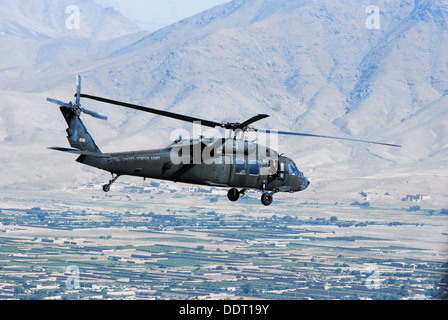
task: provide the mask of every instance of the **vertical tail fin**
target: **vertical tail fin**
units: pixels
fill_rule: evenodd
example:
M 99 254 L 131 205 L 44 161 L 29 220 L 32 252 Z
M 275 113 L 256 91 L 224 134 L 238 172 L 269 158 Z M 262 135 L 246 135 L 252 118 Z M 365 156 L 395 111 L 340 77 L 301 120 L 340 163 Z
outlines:
M 69 142 L 72 147 L 80 150 L 98 153 L 102 153 L 87 130 L 85 126 L 80 118 L 79 113 L 75 109 L 62 106 L 60 109 L 66 121 L 69 126 L 67 130 L 66 130 L 68 135 L 67 137 Z
M 95 153 L 102 153 L 87 130 L 80 118 L 80 113 L 85 113 L 95 118 L 98 118 L 103 120 L 107 120 L 107 117 L 96 112 L 89 110 L 83 108 L 80 103 L 81 91 L 81 76 L 78 75 L 77 80 L 77 84 L 76 99 L 75 103 L 71 102 L 67 103 L 51 98 L 47 98 L 47 101 L 59 105 L 62 113 L 69 127 L 66 131 L 68 135 L 67 137 L 71 146 L 79 150 Z

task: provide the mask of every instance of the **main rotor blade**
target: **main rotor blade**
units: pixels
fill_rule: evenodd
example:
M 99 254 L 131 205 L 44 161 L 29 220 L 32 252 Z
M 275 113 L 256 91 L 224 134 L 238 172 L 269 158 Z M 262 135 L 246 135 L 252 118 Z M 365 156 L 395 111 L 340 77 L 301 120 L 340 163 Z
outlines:
M 350 138 L 337 137 L 321 135 L 309 134 L 304 133 L 288 132 L 283 131 L 265 130 L 258 130 L 256 131 L 267 133 L 274 133 L 284 135 L 290 135 L 301 136 L 312 137 L 323 138 L 332 139 L 345 140 L 359 142 L 374 144 L 390 146 L 395 147 L 402 147 L 399 145 L 391 144 L 387 143 L 362 140 Z
M 259 121 L 268 117 L 270 116 L 265 114 L 260 114 L 258 115 L 257 115 L 236 126 L 235 129 L 240 129 L 244 130 L 246 127 L 255 122 Z
M 94 100 L 105 103 L 116 105 L 133 109 L 172 118 L 192 123 L 196 122 L 200 122 L 201 125 L 210 127 L 215 128 L 213 127 L 221 126 L 221 123 L 211 121 L 193 117 L 188 116 L 166 111 L 145 107 L 128 103 L 123 102 L 90 95 L 84 94 L 80 94 L 80 97 L 88 99 Z

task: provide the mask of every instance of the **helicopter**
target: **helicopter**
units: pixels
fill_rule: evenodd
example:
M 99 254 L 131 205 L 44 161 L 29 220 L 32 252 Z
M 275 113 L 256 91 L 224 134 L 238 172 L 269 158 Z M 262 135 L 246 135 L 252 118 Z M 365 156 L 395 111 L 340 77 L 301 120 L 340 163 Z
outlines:
M 132 176 L 206 186 L 230 188 L 227 194 L 229 201 L 236 202 L 248 189 L 261 191 L 261 203 L 267 207 L 272 203 L 274 194 L 281 192 L 293 193 L 305 190 L 311 183 L 297 167 L 293 160 L 269 147 L 243 137 L 245 132 L 312 137 L 354 141 L 396 147 L 401 147 L 395 144 L 339 137 L 294 132 L 258 129 L 253 127 L 253 123 L 269 117 L 265 114 L 258 114 L 243 122 L 218 122 L 142 106 L 81 93 L 81 77 L 78 74 L 75 101 L 67 103 L 47 97 L 48 102 L 57 104 L 68 125 L 67 138 L 72 148 L 58 147 L 50 147 L 49 149 L 78 155 L 77 162 L 103 170 L 111 173 L 112 179 L 102 187 L 104 192 L 109 192 L 114 182 L 121 176 Z M 184 139 L 180 137 L 166 147 L 160 149 L 110 153 L 103 153 L 96 144 L 81 119 L 81 113 L 106 121 L 108 116 L 84 108 L 81 104 L 81 98 L 92 100 L 150 113 L 211 128 L 224 128 L 228 134 L 223 137 Z

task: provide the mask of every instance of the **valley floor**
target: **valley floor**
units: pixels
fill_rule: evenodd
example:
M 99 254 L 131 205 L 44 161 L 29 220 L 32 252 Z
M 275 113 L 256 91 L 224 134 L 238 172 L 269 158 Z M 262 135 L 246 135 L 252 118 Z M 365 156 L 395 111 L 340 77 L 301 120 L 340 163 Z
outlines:
M 118 183 L 109 195 L 102 193 L 101 186 L 92 185 L 72 190 L 32 192 L 2 192 L 0 199 L 0 299 L 274 299 L 290 300 L 297 299 L 446 299 L 448 263 L 448 215 L 422 209 L 412 211 L 399 207 L 367 207 L 345 204 L 298 203 L 296 195 L 279 195 L 270 207 L 261 206 L 258 193 L 249 193 L 235 204 L 227 200 L 225 190 L 176 188 L 166 185 L 138 187 Z

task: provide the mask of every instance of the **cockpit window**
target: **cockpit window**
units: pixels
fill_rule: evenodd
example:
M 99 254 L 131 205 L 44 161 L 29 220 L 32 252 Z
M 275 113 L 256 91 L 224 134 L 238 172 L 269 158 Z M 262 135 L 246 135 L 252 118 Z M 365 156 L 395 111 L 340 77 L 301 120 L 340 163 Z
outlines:
M 298 177 L 299 173 L 299 172 L 297 168 L 294 163 L 290 162 L 289 164 L 288 162 L 288 171 L 289 175 L 297 175 Z

